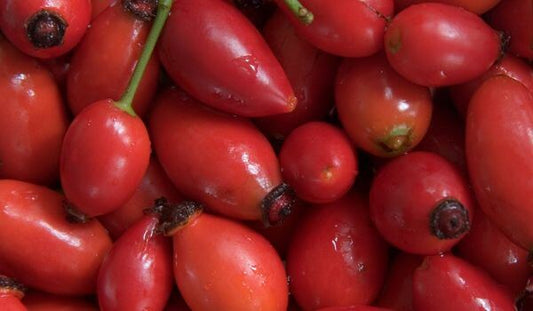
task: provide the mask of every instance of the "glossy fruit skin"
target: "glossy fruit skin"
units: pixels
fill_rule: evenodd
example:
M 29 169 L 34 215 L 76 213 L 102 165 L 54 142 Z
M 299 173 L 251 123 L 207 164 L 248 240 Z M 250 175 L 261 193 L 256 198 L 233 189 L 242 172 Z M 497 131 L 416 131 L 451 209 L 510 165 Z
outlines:
M 46 185 L 55 184 L 59 179 L 59 160 L 62 141 L 69 122 L 59 88 L 50 72 L 35 60 L 19 51 L 4 38 L 0 37 L 0 93 L 3 97 L 0 124 L 2 128 L 0 135 L 0 177 L 21 180 Z
M 45 187 L 20 181 L 3 179 L 0 183 L 0 224 L 0 265 L 1 273 L 14 278 L 29 287 L 55 294 L 76 295 L 83 295 L 95 293 L 97 273 L 104 256 L 111 247 L 112 243 L 105 229 L 98 221 L 94 220 L 84 224 L 67 222 L 65 213 L 62 206 L 64 200 L 64 196 Z
M 99 311 L 98 305 L 90 300 L 90 298 L 74 296 L 56 295 L 39 291 L 31 290 L 25 294 L 22 301 L 29 311 Z
M 430 123 L 432 111 L 432 101 L 430 92 L 428 88 L 414 84 L 396 73 L 388 63 L 384 54 L 379 53 L 370 57 L 362 58 L 345 59 L 341 64 L 338 71 L 335 84 L 335 102 L 340 122 L 356 146 L 374 155 L 381 157 L 393 157 L 412 149 L 424 136 Z M 397 146 L 393 136 L 401 137 L 402 141 Z
M 282 261 L 276 251 L 268 241 L 251 229 L 235 221 L 206 213 L 202 213 L 173 235 L 174 265 L 174 274 L 177 285 L 183 297 L 192 310 L 277 310 L 282 311 L 287 310 L 288 300 L 288 290 L 286 274 Z
M 474 199 L 465 176 L 452 164 L 439 155 L 430 152 L 416 151 L 396 158 L 385 164 L 377 173 L 372 183 L 369 196 L 370 215 L 378 230 L 389 243 L 406 252 L 423 255 L 429 255 L 447 251 L 457 244 L 470 228 L 474 215 Z M 448 236 L 439 236 L 433 223 L 434 219 L 438 215 L 439 205 L 449 200 L 461 204 L 465 214 L 458 214 L 457 227 L 462 228 Z
M 487 20 L 490 25 L 496 29 L 501 30 L 510 35 L 511 37 L 509 44 L 509 52 L 531 61 L 533 60 L 533 27 L 530 26 L 533 22 L 533 3 L 528 0 L 505 0 L 500 3 L 487 14 Z
M 282 66 L 294 90 L 298 103 L 292 112 L 254 119 L 254 121 L 267 136 L 276 140 L 283 140 L 293 129 L 302 124 L 309 121 L 324 120 L 334 105 L 333 91 L 334 81 L 340 58 L 324 52 L 316 48 L 308 42 L 297 35 L 293 26 L 285 15 L 278 9 L 267 22 L 262 30 L 262 34 Z
M 213 110 L 190 97 L 182 91 L 174 89 L 167 89 L 159 95 L 150 116 L 149 125 L 154 150 L 162 166 L 178 191 L 189 198 L 203 203 L 209 210 L 239 219 L 258 220 L 262 219 L 260 203 L 268 193 L 282 182 L 281 173 L 277 157 L 267 138 L 247 119 L 234 116 Z
M 383 283 L 388 262 L 388 245 L 381 237 L 371 222 L 368 213 L 368 206 L 363 194 L 351 192 L 336 202 L 312 206 L 301 220 L 291 239 L 286 260 L 286 267 L 290 282 L 290 291 L 298 305 L 305 310 L 313 310 L 326 307 L 339 306 L 349 306 L 355 304 L 367 304 L 373 301 L 378 295 Z
M 291 186 L 299 198 L 312 203 L 329 203 L 338 200 L 347 193 L 355 181 L 358 171 L 357 153 L 351 141 L 343 130 L 329 123 L 315 121 L 306 123 L 294 129 L 284 141 L 278 154 L 283 180 Z
M 135 192 L 126 203 L 117 209 L 111 212 L 98 217 L 99 220 L 109 232 L 113 239 L 117 238 L 133 224 L 143 217 L 145 209 L 153 206 L 155 200 L 164 197 L 173 202 L 180 202 L 182 198 L 181 194 L 178 194 L 173 184 L 164 171 L 156 157 L 152 156 L 147 170 Z
M 504 76 L 496 76 L 485 81 L 477 90 L 470 101 L 466 121 L 466 134 L 465 138 L 467 162 L 471 183 L 480 207 L 493 222 L 515 243 L 528 250 L 533 249 L 533 232 L 529 219 L 533 217 L 530 205 L 530 195 L 533 191 L 533 185 L 530 180 L 533 173 L 533 162 L 530 155 L 533 154 L 533 143 L 529 133 L 533 132 L 533 94 L 521 83 L 511 78 Z M 505 105 L 500 104 L 505 101 Z
M 410 5 L 417 3 L 432 2 L 437 2 L 462 7 L 478 15 L 482 15 L 491 9 L 496 5 L 503 0 L 431 0 L 433 1 L 425 0 L 395 0 L 394 4 L 396 12 L 398 12 L 404 9 Z
M 423 256 L 403 252 L 399 252 L 391 259 L 384 285 L 380 294 L 375 303 L 378 306 L 390 308 L 397 311 L 413 311 L 413 276 L 415 269 L 420 266 L 424 258 Z
M 363 2 L 359 1 L 341 0 L 333 2 L 316 0 L 304 0 L 299 2 L 313 14 L 315 19 L 308 25 L 302 23 L 289 9 L 283 0 L 275 0 L 278 5 L 291 20 L 299 36 L 307 40 L 318 48 L 335 55 L 346 57 L 363 57 L 371 55 L 383 49 L 383 36 L 387 18 L 393 15 L 393 0 L 373 0 Z
M 500 75 L 506 75 L 524 84 L 529 89 L 533 91 L 533 68 L 522 59 L 511 54 L 507 53 L 489 69 L 489 70 L 479 77 L 462 84 L 454 85 L 449 88 L 453 103 L 463 118 L 466 118 L 468 104 L 473 94 L 483 81 L 493 76 Z
M 289 81 L 279 63 L 257 29 L 238 9 L 224 1 L 214 0 L 182 0 L 174 3 L 159 42 L 159 57 L 166 71 L 175 83 L 195 98 L 210 106 L 223 111 L 247 117 L 257 117 L 289 112 L 294 110 L 297 101 Z
M 141 53 L 152 23 L 137 18 L 123 7 L 122 1 L 117 1 L 102 12 L 91 24 L 90 28 L 77 47 L 73 54 L 66 82 L 66 90 L 68 107 L 74 115 L 78 114 L 84 107 L 98 100 L 109 98 L 119 101 L 129 82 L 136 64 Z M 133 108 L 140 117 L 144 116 L 156 91 L 159 75 L 159 61 L 156 54 L 152 54 L 133 101 Z
M 500 54 L 500 35 L 477 15 L 457 6 L 439 3 L 421 3 L 409 6 L 394 16 L 387 28 L 384 40 L 386 55 L 392 67 L 400 74 L 409 80 L 417 84 L 436 87 L 462 83 L 472 79 L 484 73 L 498 58 Z
M 104 260 L 100 268 L 97 281 L 97 296 L 101 310 L 162 310 L 165 306 L 173 287 L 172 268 L 172 253 L 170 239 L 157 232 L 158 218 L 152 215 L 146 215 L 134 224 L 116 241 Z
M 109 213 L 126 203 L 133 194 L 140 183 L 147 169 L 151 152 L 149 135 L 143 122 L 138 116 L 133 116 L 118 108 L 112 100 L 108 99 L 96 102 L 90 105 L 77 115 L 70 125 L 64 138 L 60 161 L 60 173 L 62 188 L 68 200 L 81 212 L 91 217 Z
M 476 213 L 475 220 L 469 233 L 456 245 L 457 255 L 471 263 L 482 268 L 490 274 L 495 280 L 509 288 L 509 290 L 517 296 L 524 288 L 527 282 L 528 277 L 533 271 L 528 262 L 528 251 L 511 242 L 495 224 L 485 215 L 483 211 L 477 208 Z
M 12 0 L 2 0 L 0 3 L 0 28 L 2 32 L 18 49 L 31 56 L 39 58 L 54 58 L 65 54 L 74 48 L 79 42 L 87 30 L 91 16 L 91 0 L 30 0 L 26 1 Z M 66 23 L 66 27 L 63 39 L 60 45 L 44 48 L 35 48 L 26 35 L 26 26 L 33 15 L 42 10 L 57 13 Z
M 447 254 L 427 256 L 420 267 L 415 270 L 413 277 L 413 296 L 414 310 L 418 311 L 427 310 L 441 311 L 448 310 L 466 311 L 481 310 L 515 311 L 513 297 L 501 286 L 492 279 L 486 272 L 462 259 L 448 253 Z

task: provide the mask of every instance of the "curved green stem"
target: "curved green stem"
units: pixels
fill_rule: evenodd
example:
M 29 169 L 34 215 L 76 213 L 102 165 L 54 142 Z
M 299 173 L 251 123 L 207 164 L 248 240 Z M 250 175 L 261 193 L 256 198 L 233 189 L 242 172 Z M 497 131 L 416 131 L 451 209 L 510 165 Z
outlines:
M 157 14 L 152 26 L 141 55 L 136 65 L 132 76 L 127 88 L 120 99 L 115 104 L 119 108 L 133 116 L 137 116 L 132 106 L 132 102 L 147 65 L 155 47 L 170 11 L 173 1 L 174 0 L 159 0 L 158 5 Z
M 284 0 L 284 1 L 287 6 L 293 13 L 303 24 L 308 25 L 313 21 L 314 17 L 313 13 L 310 11 L 305 7 L 297 0 Z

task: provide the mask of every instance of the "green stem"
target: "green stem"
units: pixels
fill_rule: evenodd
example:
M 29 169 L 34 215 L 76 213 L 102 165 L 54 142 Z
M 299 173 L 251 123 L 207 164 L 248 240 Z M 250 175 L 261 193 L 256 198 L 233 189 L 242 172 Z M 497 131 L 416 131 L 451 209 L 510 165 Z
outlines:
M 287 6 L 293 13 L 303 24 L 308 25 L 313 21 L 314 17 L 313 13 L 310 11 L 305 7 L 297 0 L 286 0 L 284 1 Z
M 170 11 L 173 1 L 174 0 L 159 0 L 158 5 L 157 14 L 152 26 L 141 55 L 136 65 L 132 76 L 127 88 L 120 99 L 114 104 L 119 108 L 133 116 L 137 116 L 132 106 L 132 102 L 147 65 L 152 54 Z

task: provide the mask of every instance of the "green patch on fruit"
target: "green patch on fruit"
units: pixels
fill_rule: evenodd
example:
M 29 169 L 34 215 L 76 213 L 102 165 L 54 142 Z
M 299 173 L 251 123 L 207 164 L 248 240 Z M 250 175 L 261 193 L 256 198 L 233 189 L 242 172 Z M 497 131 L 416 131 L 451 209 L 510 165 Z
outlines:
M 390 35 L 388 36 L 386 44 L 388 51 L 392 54 L 393 54 L 397 53 L 400 49 L 402 45 L 402 38 L 400 30 L 396 29 L 390 31 Z
M 391 156 L 395 156 L 404 153 L 411 147 L 413 139 L 412 135 L 413 131 L 412 128 L 404 124 L 402 124 L 394 127 L 388 134 L 377 141 L 379 147 L 387 154 Z

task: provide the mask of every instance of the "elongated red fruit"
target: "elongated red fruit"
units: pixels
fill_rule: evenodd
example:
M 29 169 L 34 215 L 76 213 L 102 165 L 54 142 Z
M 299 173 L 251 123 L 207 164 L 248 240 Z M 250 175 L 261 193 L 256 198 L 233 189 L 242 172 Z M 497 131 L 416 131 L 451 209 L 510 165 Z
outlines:
M 238 9 L 224 1 L 216 0 L 181 0 L 175 2 L 161 38 L 159 46 L 159 56 L 164 67 L 172 79 L 182 88 L 194 97 L 208 105 L 224 111 L 244 116 L 256 117 L 289 112 L 295 108 L 297 100 L 290 84 L 281 66 L 256 28 Z
M 394 4 L 392 0 L 369 0 L 361 1 L 341 0 L 333 1 L 311 0 L 292 1 L 284 0 L 275 0 L 280 8 L 288 15 L 296 29 L 297 33 L 315 46 L 331 54 L 347 57 L 362 57 L 372 55 L 383 48 L 383 37 L 388 17 L 392 16 Z
M 0 181 L 0 259 L 0 272 L 16 279 L 29 287 L 56 294 L 82 295 L 94 293 L 96 288 L 96 280 L 99 267 L 105 255 L 111 247 L 112 243 L 105 229 L 98 221 L 94 220 L 87 223 L 68 223 L 63 207 L 64 196 L 45 187 L 19 181 L 5 179 Z
M 531 206 L 531 195 L 533 191 L 533 157 L 533 93 L 521 83 L 509 77 L 503 76 L 498 76 L 487 79 L 475 92 L 469 104 L 466 121 L 466 152 L 468 169 L 472 185 L 481 208 L 492 221 L 515 243 L 530 251 L 533 249 L 533 227 L 530 220 L 533 216 L 533 210 Z
M 282 181 L 280 168 L 276 154 L 266 137 L 247 119 L 234 116 L 214 110 L 200 103 L 181 91 L 169 89 L 159 95 L 149 121 L 149 126 L 154 149 L 162 166 L 180 193 L 194 200 L 199 201 L 212 211 L 240 219 L 257 220 L 263 219 L 267 223 L 276 223 L 289 213 L 292 202 L 291 192 Z
M 0 178 L 9 178 L 47 185 L 51 185 L 59 181 L 59 160 L 62 141 L 69 123 L 59 87 L 50 72 L 35 60 L 16 49 L 4 38 L 0 36 L 0 93 L 2 97 L 2 112 L 0 116 L 0 123 L 2 127 L 0 134 Z
M 155 0 L 145 1 L 147 8 L 137 9 L 131 7 L 138 1 L 132 0 L 127 0 L 114 3 L 100 14 L 91 24 L 90 28 L 77 47 L 73 54 L 71 64 L 67 74 L 66 85 L 67 103 L 73 114 L 77 114 L 85 107 L 95 101 L 106 98 L 118 100 L 126 88 L 136 64 L 140 56 L 151 26 L 151 16 L 148 16 L 157 5 Z M 133 100 L 133 108 L 140 117 L 144 116 L 155 93 L 159 74 L 159 63 L 157 55 L 152 54 Z
M 157 232 L 158 218 L 152 215 L 146 215 L 133 224 L 113 245 L 100 267 L 97 282 L 97 295 L 101 310 L 162 310 L 166 303 L 171 293 L 173 281 L 172 274 L 172 263 L 171 240 Z
M 447 311 L 452 310 L 461 311 L 484 310 L 515 311 L 513 296 L 506 289 L 489 276 L 486 272 L 470 263 L 451 254 L 446 254 L 427 256 L 419 267 L 415 271 L 413 277 L 413 305 L 415 310 Z
M 160 218 L 160 229 L 165 235 L 173 237 L 173 256 L 174 278 L 181 294 L 192 310 L 247 310 L 286 311 L 288 303 L 288 292 L 287 277 L 281 259 L 272 245 L 262 236 L 250 228 L 234 220 L 201 212 L 202 206 L 195 202 L 187 201 L 176 205 L 162 199 L 158 201 L 152 209 Z

